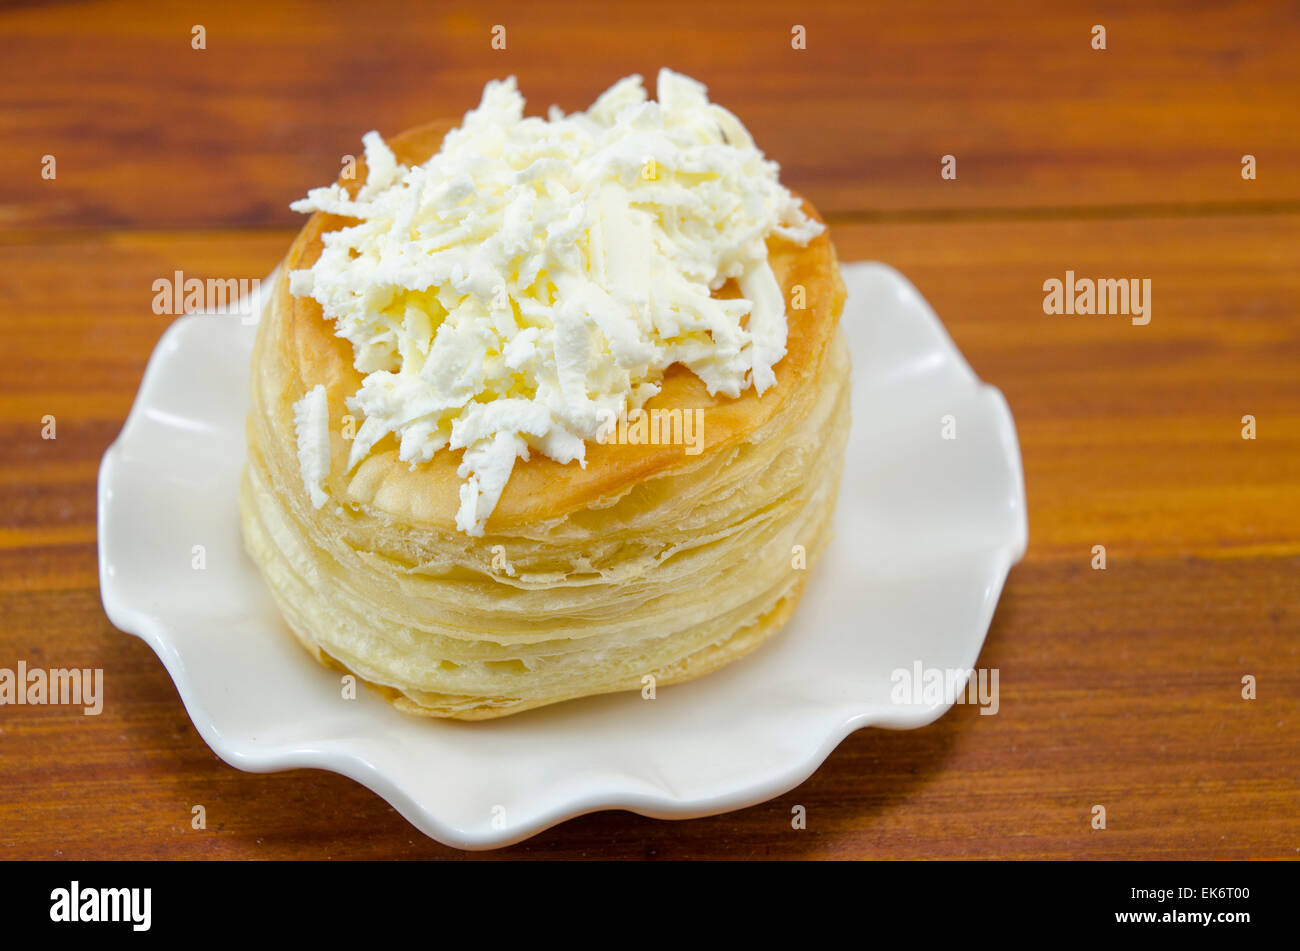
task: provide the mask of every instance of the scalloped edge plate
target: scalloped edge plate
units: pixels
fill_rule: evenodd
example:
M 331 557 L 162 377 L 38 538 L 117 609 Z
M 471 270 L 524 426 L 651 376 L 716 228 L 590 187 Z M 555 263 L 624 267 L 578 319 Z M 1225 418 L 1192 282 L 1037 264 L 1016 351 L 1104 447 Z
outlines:
M 651 701 L 634 692 L 578 700 L 484 723 L 432 721 L 399 713 L 367 689 L 346 700 L 339 675 L 316 664 L 290 635 L 240 540 L 236 491 L 244 460 L 249 362 L 255 326 L 236 316 L 190 315 L 177 319 L 158 342 L 123 430 L 103 458 L 99 475 L 98 535 L 101 590 L 106 614 L 117 627 L 144 639 L 163 661 L 198 732 L 223 761 L 254 773 L 311 766 L 341 773 L 374 790 L 424 833 L 450 846 L 477 850 L 512 844 L 576 815 L 620 808 L 659 818 L 691 818 L 742 808 L 783 794 L 809 777 L 846 735 L 863 727 L 916 728 L 942 716 L 951 703 L 892 700 L 896 670 L 974 668 L 1008 571 L 1026 550 L 1027 524 L 1023 476 L 1014 422 L 1001 392 L 977 379 L 926 302 L 906 279 L 883 263 L 843 264 L 849 299 L 842 319 L 853 356 L 853 422 L 831 546 L 817 565 L 788 628 L 752 654 L 701 679 L 659 689 Z M 957 438 L 943 438 L 946 416 L 952 416 Z

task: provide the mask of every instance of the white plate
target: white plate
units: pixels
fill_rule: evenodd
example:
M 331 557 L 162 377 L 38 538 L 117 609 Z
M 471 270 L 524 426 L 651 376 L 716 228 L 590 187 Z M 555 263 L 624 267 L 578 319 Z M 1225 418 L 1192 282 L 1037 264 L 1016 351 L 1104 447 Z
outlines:
M 862 727 L 919 728 L 946 712 L 948 702 L 891 702 L 895 670 L 974 668 L 1009 567 L 1023 555 L 1027 534 L 1023 480 L 1014 423 L 1000 391 L 979 382 L 918 292 L 895 270 L 875 263 L 844 266 L 850 296 L 843 318 L 853 356 L 853 422 L 833 539 L 787 629 L 750 656 L 693 682 L 661 688 L 653 701 L 636 692 L 579 700 L 479 724 L 437 721 L 401 714 L 368 690 L 343 700 L 339 675 L 316 664 L 292 638 L 242 546 L 237 519 L 237 487 L 244 458 L 249 358 L 254 329 L 232 316 L 187 316 L 173 322 L 157 346 L 126 424 L 100 465 L 98 518 L 101 588 L 106 612 L 115 625 L 146 640 L 163 660 L 198 731 L 222 760 L 250 772 L 317 766 L 349 776 L 384 797 L 416 827 L 447 845 L 476 850 L 514 843 L 575 815 L 616 807 L 659 818 L 687 818 L 733 810 L 781 795 L 807 778 L 847 734 Z M 954 416 L 957 439 L 942 439 L 943 416 Z

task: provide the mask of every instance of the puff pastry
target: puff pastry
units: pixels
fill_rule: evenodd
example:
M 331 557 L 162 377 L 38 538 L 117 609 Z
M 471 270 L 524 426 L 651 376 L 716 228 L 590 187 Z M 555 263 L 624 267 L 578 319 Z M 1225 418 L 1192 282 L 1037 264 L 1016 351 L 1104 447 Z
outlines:
M 470 720 L 492 718 L 578 697 L 690 680 L 743 656 L 782 628 L 827 541 L 849 425 L 849 361 L 838 323 L 845 296 L 832 243 L 825 232 L 804 247 L 769 238 L 770 262 L 785 296 L 790 321 L 786 355 L 774 366 L 776 383 L 759 397 L 752 387 L 737 398 L 711 397 L 697 376 L 674 364 L 646 409 L 702 410 L 706 422 L 699 454 L 684 454 L 681 445 L 590 444 L 585 468 L 536 455 L 517 464 L 480 538 L 456 530 L 459 451 L 442 451 L 416 468 L 401 461 L 391 437 L 350 471 L 346 399 L 361 383 L 349 342 L 335 335 L 315 300 L 290 295 L 288 272 L 310 266 L 322 250 L 322 236 L 347 220 L 317 212 L 293 241 L 260 323 L 252 363 L 247 465 L 239 494 L 244 540 L 294 634 L 319 661 L 358 676 L 405 712 Z M 294 406 L 316 386 L 323 386 L 329 436 L 325 504 L 315 507 L 300 470 Z M 437 150 L 451 123 L 436 123 L 409 131 L 389 143 L 400 162 L 419 163 Z M 733 281 L 716 294 L 739 295 Z

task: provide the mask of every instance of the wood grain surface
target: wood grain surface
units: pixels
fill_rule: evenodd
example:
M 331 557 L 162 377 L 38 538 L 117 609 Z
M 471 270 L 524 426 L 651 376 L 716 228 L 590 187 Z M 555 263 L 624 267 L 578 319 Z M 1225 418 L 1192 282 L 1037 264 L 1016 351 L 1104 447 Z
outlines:
M 839 4 L 563 3 L 367 5 L 347 17 L 316 4 L 25 3 L 0 8 L 0 483 L 0 665 L 103 667 L 108 699 L 98 718 L 57 706 L 0 707 L 0 858 L 251 857 L 469 857 L 423 837 L 372 792 L 320 770 L 251 776 L 223 764 L 198 737 L 163 666 L 144 643 L 113 628 L 101 610 L 96 565 L 96 466 L 130 408 L 148 354 L 171 318 L 151 313 L 152 281 L 163 276 L 264 277 L 299 225 L 287 202 L 332 177 L 367 128 L 387 132 L 474 106 L 485 79 L 516 73 L 532 108 L 581 108 L 618 76 L 668 65 L 702 78 L 827 217 L 843 260 L 882 259 L 905 273 L 931 302 L 978 374 L 1003 389 L 1017 420 L 1026 473 L 1030 531 L 1028 556 L 1012 571 L 979 663 L 1001 670 L 997 716 L 960 705 L 927 729 L 854 733 L 804 785 L 766 804 L 708 819 L 666 823 L 616 811 L 576 818 L 512 848 L 472 857 L 845 858 L 1295 858 L 1300 855 L 1300 240 L 1300 8 L 1288 3 Z M 1042 283 L 1065 273 L 1152 280 L 1152 321 L 1044 315 Z M 958 179 L 940 180 L 941 155 L 957 156 Z M 492 25 L 507 26 L 507 50 L 489 48 Z M 808 49 L 791 50 L 792 25 L 807 27 Z M 208 829 L 190 829 L 194 803 L 206 805 Z M 1107 27 L 1107 50 L 1090 48 L 1092 25 Z M 1258 178 L 1242 179 L 1242 155 L 1256 155 Z M 44 415 L 57 417 L 57 440 L 40 438 Z M 205 26 L 207 50 L 191 49 L 192 25 Z M 1107 829 L 1091 828 L 1093 805 L 1107 806 Z M 790 828 L 794 805 L 807 808 L 807 830 Z M 56 156 L 57 178 L 41 179 L 42 156 Z M 1097 544 L 1107 547 L 1107 570 L 1090 567 Z M 1257 678 L 1257 699 L 1242 699 L 1244 675 Z M 1257 439 L 1240 438 L 1246 414 L 1256 417 Z

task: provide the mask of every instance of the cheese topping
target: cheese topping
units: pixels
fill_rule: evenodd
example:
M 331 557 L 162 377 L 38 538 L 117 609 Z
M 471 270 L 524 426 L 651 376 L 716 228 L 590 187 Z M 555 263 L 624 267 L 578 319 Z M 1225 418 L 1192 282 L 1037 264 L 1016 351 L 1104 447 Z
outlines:
M 823 230 L 778 181 L 778 166 L 764 158 L 737 117 L 708 100 L 703 84 L 665 69 L 658 74 L 658 102 L 648 101 L 639 75 L 615 82 L 585 113 L 526 118 L 514 78 L 487 83 L 481 102 L 423 165 L 403 167 L 375 131 L 363 136 L 369 177 L 353 200 L 339 184 L 313 190 L 291 208 L 344 215 L 358 222 L 323 235 L 323 252 L 311 268 L 290 273 L 291 293 L 313 298 L 354 348 L 356 369 L 367 376 L 346 405 L 364 418 L 351 447 L 349 471 L 381 440 L 393 433 L 402 460 L 418 466 L 443 449 L 464 449 L 457 528 L 480 537 L 516 462 L 535 450 L 561 463 L 585 463 L 585 445 L 608 419 L 639 408 L 656 393 L 665 368 L 680 361 L 705 383 L 709 393 L 737 397 L 752 384 L 760 395 L 776 381 L 772 368 L 786 352 L 787 328 L 783 294 L 769 265 L 765 240 L 773 234 L 804 245 Z M 744 297 L 723 300 L 709 294 L 735 278 Z
M 293 407 L 298 451 L 299 467 L 313 507 L 319 509 L 328 498 L 322 485 L 330 470 L 330 439 L 327 394 L 323 384 L 317 384 L 302 397 Z

